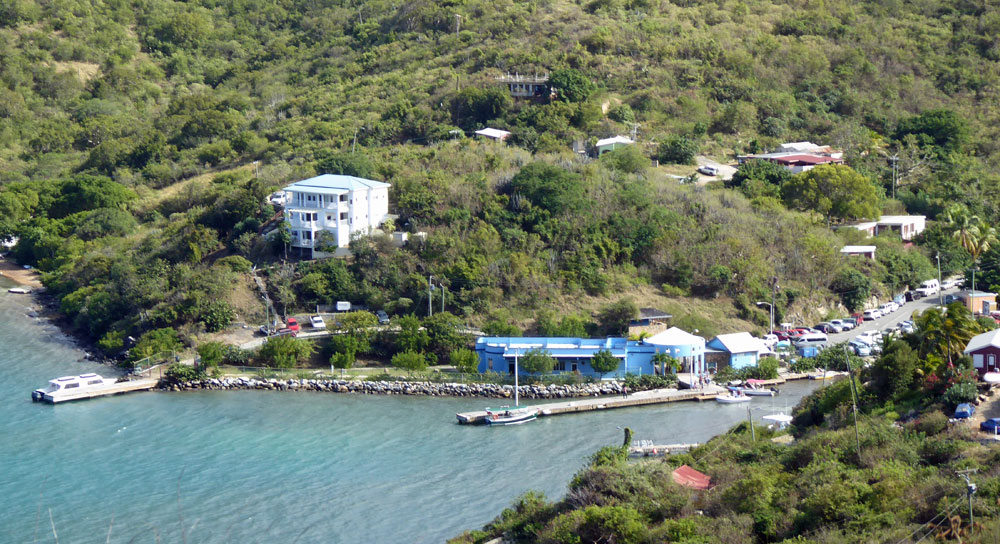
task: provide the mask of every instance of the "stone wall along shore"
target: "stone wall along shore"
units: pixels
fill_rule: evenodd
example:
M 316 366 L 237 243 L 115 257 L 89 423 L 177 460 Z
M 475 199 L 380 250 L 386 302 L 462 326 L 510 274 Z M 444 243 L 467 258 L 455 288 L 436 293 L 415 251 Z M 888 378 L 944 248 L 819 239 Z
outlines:
M 500 398 L 514 398 L 514 387 L 510 385 L 415 382 L 296 379 L 267 379 L 226 377 L 226 378 L 196 380 L 173 385 L 161 384 L 160 389 L 172 391 L 203 390 L 254 390 L 305 391 L 370 394 Z M 621 394 L 621 384 L 614 382 L 573 385 L 523 385 L 519 387 L 519 397 L 525 399 L 557 399 Z

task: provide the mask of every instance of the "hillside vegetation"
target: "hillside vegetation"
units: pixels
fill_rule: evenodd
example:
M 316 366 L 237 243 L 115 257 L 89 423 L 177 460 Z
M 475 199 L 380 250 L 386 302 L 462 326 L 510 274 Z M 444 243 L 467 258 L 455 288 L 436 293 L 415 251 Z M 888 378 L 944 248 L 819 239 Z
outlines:
M 540 310 L 574 311 L 573 299 L 597 300 L 656 289 L 669 296 L 722 297 L 741 318 L 766 326 L 767 313 L 754 305 L 779 284 L 777 313 L 812 317 L 839 302 L 853 311 L 875 294 L 890 294 L 934 274 L 927 256 L 940 252 L 945 274 L 966 268 L 977 255 L 951 235 L 958 217 L 986 226 L 997 219 L 996 130 L 999 11 L 990 3 L 866 2 L 850 5 L 762 2 L 547 1 L 362 2 L 234 1 L 75 1 L 43 4 L 17 0 L 0 7 L 0 180 L 0 236 L 20 238 L 13 254 L 23 263 L 37 265 L 78 331 L 115 353 L 127 338 L 178 326 L 188 332 L 223 327 L 236 316 L 226 294 L 253 263 L 266 265 L 284 257 L 283 236 L 261 237 L 275 211 L 263 202 L 272 188 L 321 172 L 355 174 L 389 180 L 396 229 L 430 232 L 426 241 L 398 249 L 379 237 L 354 242 L 354 260 L 277 266 L 266 280 L 283 311 L 344 299 L 404 315 L 423 306 L 431 273 L 449 288 L 448 310 L 473 323 L 512 321 L 534 328 Z M 685 163 L 699 151 L 722 159 L 797 139 L 843 147 L 852 166 L 789 180 L 761 171 L 734 181 L 729 189 L 680 186 L 649 166 L 649 158 Z M 877 263 L 849 263 L 837 254 L 842 243 L 859 240 L 857 232 L 830 232 L 827 225 L 881 211 L 925 213 L 943 220 L 929 231 L 923 251 L 907 250 L 891 239 L 880 240 Z M 492 78 L 507 72 L 548 73 L 559 94 L 551 100 L 515 101 Z M 635 129 L 641 144 L 592 161 L 572 154 L 570 145 Z M 464 136 L 486 124 L 513 131 L 510 147 L 472 141 Z M 887 156 L 898 157 L 895 201 Z M 816 186 L 840 189 L 843 199 L 817 193 Z

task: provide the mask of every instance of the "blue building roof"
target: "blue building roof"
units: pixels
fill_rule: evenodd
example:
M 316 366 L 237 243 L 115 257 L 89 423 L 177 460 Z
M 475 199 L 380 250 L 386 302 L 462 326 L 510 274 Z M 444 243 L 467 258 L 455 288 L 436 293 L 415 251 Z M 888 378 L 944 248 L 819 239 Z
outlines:
M 482 337 L 477 340 L 477 349 L 495 352 L 503 352 L 505 356 L 522 355 L 531 349 L 538 349 L 546 351 L 555 358 L 565 357 L 582 358 L 593 357 L 598 351 L 605 350 L 610 351 L 614 356 L 624 357 L 627 349 L 631 350 L 642 349 L 652 349 L 652 347 L 622 338 L 611 337 L 602 339 L 593 339 L 569 337 Z
M 391 184 L 373 180 L 351 176 L 341 175 L 324 174 L 318 176 L 297 182 L 290 185 L 285 188 L 286 191 L 297 191 L 317 193 L 331 193 L 335 194 L 344 192 L 384 187 L 388 188 Z

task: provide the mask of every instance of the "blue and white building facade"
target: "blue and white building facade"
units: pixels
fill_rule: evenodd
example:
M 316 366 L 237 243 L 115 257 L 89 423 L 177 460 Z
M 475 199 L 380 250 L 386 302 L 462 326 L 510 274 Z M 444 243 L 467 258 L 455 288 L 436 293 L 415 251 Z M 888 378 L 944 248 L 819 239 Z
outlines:
M 736 333 L 719 335 L 712 339 L 707 345 L 710 359 L 714 359 L 723 364 L 727 364 L 735 370 L 757 365 L 761 352 L 767 352 L 766 348 L 761 340 L 753 337 L 749 332 Z
M 598 351 L 608 351 L 620 361 L 618 368 L 614 371 L 604 374 L 603 378 L 621 378 L 628 374 L 660 374 L 664 371 L 653 362 L 653 356 L 657 353 L 667 353 L 684 363 L 684 371 L 704 371 L 705 340 L 676 328 L 671 328 L 655 336 L 638 341 L 612 337 L 601 339 L 594 339 L 563 337 L 480 337 L 476 343 L 476 351 L 480 361 L 478 369 L 481 373 L 489 371 L 510 374 L 514 372 L 514 359 L 531 350 L 543 350 L 557 361 L 553 373 L 573 373 L 600 378 L 601 374 L 593 369 L 590 362 Z M 529 374 L 519 367 L 519 373 L 523 375 Z
M 359 233 L 369 234 L 388 218 L 388 190 L 391 184 L 352 176 L 325 174 L 294 183 L 285 188 L 286 200 L 284 215 L 292 238 L 291 247 L 314 249 L 319 232 L 327 232 L 339 247 L 348 247 L 352 234 Z

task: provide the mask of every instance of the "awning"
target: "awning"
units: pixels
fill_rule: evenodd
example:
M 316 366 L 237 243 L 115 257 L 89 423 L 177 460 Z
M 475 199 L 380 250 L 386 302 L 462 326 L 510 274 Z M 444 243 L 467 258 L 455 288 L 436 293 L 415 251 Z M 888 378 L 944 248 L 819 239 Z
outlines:
M 708 490 L 711 486 L 710 477 L 686 465 L 682 465 L 672 472 L 672 478 L 675 483 L 682 486 L 702 490 Z
M 1000 383 L 1000 373 L 996 372 L 989 372 L 984 374 L 983 381 L 987 383 Z

